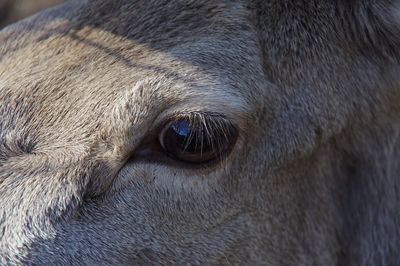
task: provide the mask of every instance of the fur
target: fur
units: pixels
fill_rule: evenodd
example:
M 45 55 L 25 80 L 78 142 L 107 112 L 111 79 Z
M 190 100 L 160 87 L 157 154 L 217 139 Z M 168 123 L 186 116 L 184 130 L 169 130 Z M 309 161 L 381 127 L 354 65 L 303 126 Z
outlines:
M 3 29 L 0 37 L 0 265 L 27 264 L 53 265 L 84 264 L 186 265 L 190 264 L 229 265 L 398 265 L 400 240 L 400 163 L 400 110 L 399 69 L 400 3 L 396 0 L 309 1 L 295 0 L 115 0 L 74 0 Z M 165 159 L 161 152 L 148 157 L 147 144 L 157 139 L 160 128 L 176 116 L 193 114 L 218 114 L 238 129 L 237 141 L 226 158 L 214 166 L 193 167 Z

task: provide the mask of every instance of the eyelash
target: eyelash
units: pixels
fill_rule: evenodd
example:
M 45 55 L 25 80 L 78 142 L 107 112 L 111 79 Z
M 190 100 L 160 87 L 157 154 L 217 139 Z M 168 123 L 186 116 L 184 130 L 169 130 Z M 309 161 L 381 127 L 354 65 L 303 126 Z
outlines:
M 194 163 L 206 163 L 200 159 L 214 158 L 209 161 L 216 161 L 221 158 L 230 151 L 230 147 L 236 139 L 237 135 L 237 131 L 231 122 L 222 115 L 214 113 L 192 112 L 192 113 L 176 116 L 170 119 L 158 136 L 160 145 L 165 153 L 174 159 Z M 171 146 L 171 137 L 174 142 Z M 184 133 L 180 135 L 178 131 Z M 192 150 L 189 150 L 189 145 Z M 184 135 L 190 133 L 188 136 Z
M 232 130 L 236 130 L 236 128 L 226 117 L 222 115 L 217 113 L 205 112 L 189 112 L 191 113 L 177 115 L 170 119 L 168 123 L 165 124 L 164 129 L 169 125 L 175 121 L 180 120 L 187 120 L 190 124 L 190 130 L 199 129 L 204 129 L 206 134 L 207 140 L 211 143 L 216 140 L 216 136 L 210 133 L 220 130 L 224 134 L 226 138 Z M 189 135 L 189 139 L 190 141 L 193 135 Z

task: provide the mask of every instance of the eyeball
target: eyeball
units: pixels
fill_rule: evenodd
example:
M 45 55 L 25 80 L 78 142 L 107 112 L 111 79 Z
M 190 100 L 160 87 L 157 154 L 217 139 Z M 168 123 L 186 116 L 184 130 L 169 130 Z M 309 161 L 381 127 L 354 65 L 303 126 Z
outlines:
M 225 119 L 218 117 L 205 117 L 201 119 L 196 119 L 192 117 L 183 117 L 175 120 L 167 124 L 159 136 L 159 141 L 165 153 L 169 156 L 176 160 L 188 163 L 203 164 L 218 160 L 229 152 L 235 142 L 237 134 L 236 129 Z

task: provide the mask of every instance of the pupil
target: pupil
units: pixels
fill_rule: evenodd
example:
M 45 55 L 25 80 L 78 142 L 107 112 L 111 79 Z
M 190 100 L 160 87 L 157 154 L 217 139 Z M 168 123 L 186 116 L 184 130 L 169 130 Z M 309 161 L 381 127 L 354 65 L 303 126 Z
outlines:
M 205 132 L 201 128 L 196 129 L 192 129 L 189 121 L 178 121 L 171 125 L 171 129 L 173 133 L 174 137 L 173 137 L 175 144 L 174 144 L 181 152 L 195 154 L 199 154 L 209 152 L 213 149 L 213 143 L 211 143 Z

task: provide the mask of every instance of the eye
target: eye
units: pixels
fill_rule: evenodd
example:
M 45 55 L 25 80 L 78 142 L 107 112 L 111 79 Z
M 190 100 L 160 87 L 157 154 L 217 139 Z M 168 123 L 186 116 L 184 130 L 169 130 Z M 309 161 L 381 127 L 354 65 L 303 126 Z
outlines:
M 160 134 L 159 139 L 164 152 L 174 159 L 188 163 L 193 163 L 200 164 L 215 161 L 227 155 L 235 142 L 237 135 L 237 131 L 229 121 L 223 117 L 200 114 L 193 114 L 188 117 L 179 118 L 169 123 Z

